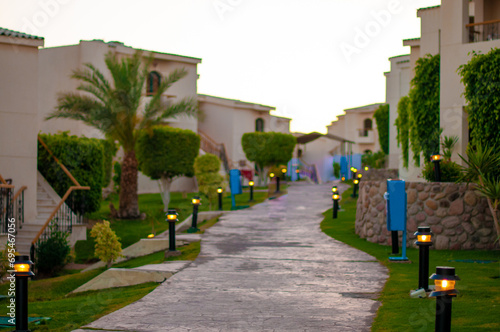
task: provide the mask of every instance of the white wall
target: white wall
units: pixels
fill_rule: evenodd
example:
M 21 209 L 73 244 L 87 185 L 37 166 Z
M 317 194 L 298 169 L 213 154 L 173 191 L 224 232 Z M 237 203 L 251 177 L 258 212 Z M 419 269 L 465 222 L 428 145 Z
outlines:
M 34 222 L 36 216 L 37 160 L 37 138 L 38 130 L 37 111 L 38 91 L 37 87 L 38 63 L 38 47 L 43 45 L 43 40 L 27 40 L 0 36 L 0 101 L 0 131 L 1 135 L 0 144 L 0 174 L 6 179 L 11 178 L 16 191 L 22 186 L 27 186 L 24 196 L 24 216 L 27 223 Z

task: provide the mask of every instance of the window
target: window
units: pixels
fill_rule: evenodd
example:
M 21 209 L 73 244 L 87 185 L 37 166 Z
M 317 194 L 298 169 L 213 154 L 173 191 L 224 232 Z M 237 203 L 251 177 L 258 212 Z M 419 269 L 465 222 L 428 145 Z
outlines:
M 364 129 L 367 130 L 372 130 L 372 120 L 368 118 L 364 120 Z
M 161 77 L 159 73 L 155 71 L 153 71 L 148 74 L 147 87 L 147 94 L 148 96 L 152 95 L 157 92 L 161 82 Z
M 264 132 L 264 120 L 262 118 L 258 118 L 257 120 L 256 118 L 255 127 L 255 131 L 258 132 Z

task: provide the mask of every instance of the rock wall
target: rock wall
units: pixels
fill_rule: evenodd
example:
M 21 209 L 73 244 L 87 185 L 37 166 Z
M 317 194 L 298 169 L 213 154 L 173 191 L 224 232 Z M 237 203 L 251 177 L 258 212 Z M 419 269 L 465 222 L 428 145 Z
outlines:
M 367 171 L 365 171 L 361 169 L 360 171 L 363 175 L 363 176 L 362 180 L 369 181 L 385 181 L 388 179 L 397 179 L 399 175 L 398 169 L 375 169 L 371 168 Z
M 486 249 L 498 248 L 497 235 L 494 227 L 492 215 L 485 198 L 480 195 L 472 184 L 406 182 L 405 186 L 407 194 L 407 245 L 415 247 L 414 243 L 417 238 L 413 235 L 418 226 L 430 226 L 434 236 L 432 248 L 440 250 L 449 249 L 455 250 Z M 360 186 L 355 225 L 356 234 L 369 241 L 387 245 L 391 245 L 391 237 L 386 225 L 386 204 L 383 196 L 386 191 L 386 181 L 361 181 Z

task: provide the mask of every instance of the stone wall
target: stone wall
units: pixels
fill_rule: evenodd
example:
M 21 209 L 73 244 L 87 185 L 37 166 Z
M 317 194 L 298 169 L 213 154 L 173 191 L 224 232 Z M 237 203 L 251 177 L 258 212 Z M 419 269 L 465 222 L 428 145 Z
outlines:
M 369 181 L 385 181 L 388 179 L 397 179 L 399 175 L 398 169 L 376 169 L 370 168 L 367 172 L 362 169 L 360 171 L 363 175 L 362 180 Z
M 489 249 L 498 248 L 497 235 L 494 228 L 493 219 L 486 199 L 480 195 L 472 184 L 438 183 L 407 182 L 405 185 L 407 194 L 407 244 L 415 247 L 414 243 L 417 238 L 413 235 L 418 226 L 430 226 L 434 236 L 432 248 L 441 250 L 446 249 L 458 250 L 463 249 Z M 355 225 L 356 234 L 369 241 L 386 245 L 391 245 L 391 237 L 386 225 L 386 204 L 383 196 L 386 191 L 386 181 L 361 181 L 360 186 Z

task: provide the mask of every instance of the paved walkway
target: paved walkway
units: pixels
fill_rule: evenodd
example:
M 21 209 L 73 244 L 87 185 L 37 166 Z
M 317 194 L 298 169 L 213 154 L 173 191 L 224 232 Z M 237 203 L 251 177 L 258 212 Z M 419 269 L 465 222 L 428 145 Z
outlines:
M 293 185 L 288 189 L 289 194 L 245 210 L 235 211 L 221 217 L 221 221 L 207 231 L 202 238 L 202 252 L 193 264 L 175 275 L 142 299 L 88 325 L 89 328 L 118 331 L 368 331 L 379 303 L 372 299 L 382 288 L 386 278 L 386 269 L 374 261 L 373 257 L 334 240 L 321 232 L 319 225 L 322 219 L 321 213 L 331 206 L 331 185 Z

